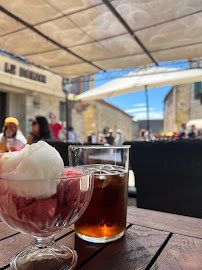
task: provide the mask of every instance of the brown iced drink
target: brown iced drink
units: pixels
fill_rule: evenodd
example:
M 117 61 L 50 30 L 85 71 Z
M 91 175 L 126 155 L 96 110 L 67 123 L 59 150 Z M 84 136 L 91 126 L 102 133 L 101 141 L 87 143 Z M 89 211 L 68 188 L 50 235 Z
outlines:
M 94 172 L 94 189 L 92 197 L 89 205 L 85 212 L 82 216 L 75 224 L 75 229 L 78 235 L 83 235 L 88 237 L 97 238 L 108 238 L 119 234 L 125 230 L 126 224 L 127 203 L 128 193 L 128 173 L 122 167 L 113 165 L 89 165 L 87 169 L 92 169 Z

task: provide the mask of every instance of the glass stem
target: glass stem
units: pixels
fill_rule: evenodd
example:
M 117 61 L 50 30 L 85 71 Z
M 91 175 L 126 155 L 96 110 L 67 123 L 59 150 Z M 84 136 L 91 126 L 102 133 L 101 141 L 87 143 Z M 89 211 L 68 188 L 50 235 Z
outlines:
M 35 239 L 35 247 L 39 248 L 37 249 L 42 249 L 47 247 L 52 246 L 55 244 L 54 237 L 54 235 L 50 235 L 52 236 L 44 237 L 34 237 Z

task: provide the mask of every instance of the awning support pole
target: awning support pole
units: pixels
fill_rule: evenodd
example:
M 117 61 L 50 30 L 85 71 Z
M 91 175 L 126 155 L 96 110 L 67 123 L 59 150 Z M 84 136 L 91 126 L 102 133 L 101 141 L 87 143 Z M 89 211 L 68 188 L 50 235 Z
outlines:
M 147 85 L 145 85 L 145 91 L 146 99 L 147 113 L 147 130 L 149 131 L 150 130 L 149 115 L 149 105 L 148 92 Z

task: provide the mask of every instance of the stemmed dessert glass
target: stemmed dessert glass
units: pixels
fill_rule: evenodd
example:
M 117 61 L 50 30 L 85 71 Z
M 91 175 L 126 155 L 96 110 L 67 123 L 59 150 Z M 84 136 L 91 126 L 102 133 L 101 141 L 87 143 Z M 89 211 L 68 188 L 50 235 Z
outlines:
M 31 182 L 28 180 L 17 181 L 9 179 L 0 179 L 0 216 L 4 222 L 14 229 L 26 234 L 30 234 L 34 237 L 35 241 L 34 245 L 25 249 L 13 257 L 10 264 L 10 269 L 14 270 L 35 269 L 52 269 L 56 270 L 63 269 L 72 269 L 76 266 L 77 260 L 77 252 L 64 245 L 59 245 L 55 243 L 54 236 L 58 231 L 74 223 L 80 217 L 87 207 L 91 197 L 93 189 L 93 175 L 91 171 L 81 166 L 71 168 L 65 168 L 65 170 L 71 169 L 73 174 L 60 178 L 48 180 L 36 180 Z M 34 193 L 40 190 L 41 194 L 36 200 Z M 30 190 L 33 191 L 33 196 L 30 195 Z M 28 197 L 25 195 L 29 193 Z

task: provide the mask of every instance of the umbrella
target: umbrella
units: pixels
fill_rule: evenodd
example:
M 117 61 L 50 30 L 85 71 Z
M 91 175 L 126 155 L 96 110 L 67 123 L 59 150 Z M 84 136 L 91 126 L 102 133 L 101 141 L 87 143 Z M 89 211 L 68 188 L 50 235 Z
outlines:
M 144 87 L 145 89 L 147 109 L 147 130 L 149 130 L 149 107 L 148 94 L 147 89 L 151 88 L 164 86 L 174 84 L 174 85 L 181 84 L 189 83 L 202 80 L 202 69 L 192 69 L 184 70 L 173 68 L 148 67 L 148 68 L 141 69 L 130 73 L 122 77 L 109 82 L 97 88 L 92 89 L 77 96 L 77 98 L 84 100 L 92 100 L 112 97 L 129 93 L 142 90 Z
M 147 86 L 147 89 L 169 85 L 173 85 L 184 84 L 198 81 L 202 81 L 202 69 L 192 69 L 184 70 L 173 68 L 149 67 L 132 72 L 120 78 L 115 79 L 101 86 L 87 91 L 77 96 L 77 98 L 84 100 L 92 100 L 112 97 L 129 93 L 142 90 Z

